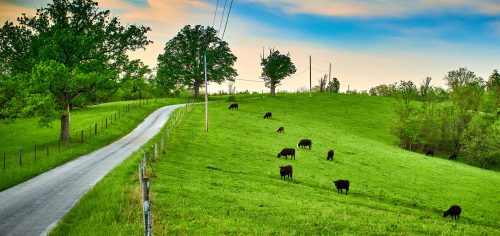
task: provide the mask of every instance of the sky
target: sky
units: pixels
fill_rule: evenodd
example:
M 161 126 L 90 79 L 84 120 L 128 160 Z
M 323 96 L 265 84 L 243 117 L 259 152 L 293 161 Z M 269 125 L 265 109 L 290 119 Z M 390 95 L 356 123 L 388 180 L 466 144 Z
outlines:
M 223 38 L 229 45 L 234 55 L 238 58 L 235 64 L 238 73 L 235 84 L 237 91 L 268 91 L 260 77 L 261 72 L 260 59 L 262 52 L 274 48 L 283 53 L 289 53 L 298 71 L 284 80 L 278 90 L 294 91 L 309 87 L 309 57 L 311 57 L 311 72 L 313 86 L 318 84 L 319 78 L 328 73 L 331 62 L 331 75 L 340 81 L 341 91 L 352 90 L 368 90 L 374 86 L 409 80 L 419 85 L 426 76 L 433 77 L 431 84 L 435 86 L 444 86 L 444 76 L 450 71 L 465 67 L 486 80 L 494 69 L 500 69 L 500 0 L 359 0 L 355 1 L 339 0 L 100 0 L 98 5 L 103 9 L 108 9 L 124 23 L 148 26 L 153 30 L 148 33 L 148 38 L 154 42 L 145 49 L 130 53 L 131 58 L 139 58 L 153 68 L 166 43 L 171 39 L 186 25 L 197 25 L 212 26 L 222 34 L 229 12 L 229 17 Z M 0 22 L 13 21 L 23 13 L 34 15 L 37 9 L 52 1 L 42 0 L 0 0 Z M 228 90 L 226 84 L 219 85 L 210 83 L 208 91 Z

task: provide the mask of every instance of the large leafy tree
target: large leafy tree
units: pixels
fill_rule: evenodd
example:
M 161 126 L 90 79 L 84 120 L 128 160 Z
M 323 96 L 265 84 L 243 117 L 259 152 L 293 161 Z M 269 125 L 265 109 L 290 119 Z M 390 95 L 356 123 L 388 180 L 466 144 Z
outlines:
M 296 72 L 296 68 L 291 60 L 289 52 L 285 55 L 274 49 L 270 49 L 268 57 L 261 56 L 261 60 L 262 72 L 261 77 L 264 81 L 266 87 L 270 88 L 271 96 L 275 96 L 275 91 L 276 87 L 280 85 L 281 82 L 284 78 L 293 74 Z
M 17 19 L 17 24 L 6 22 L 0 30 L 0 71 L 2 75 L 2 81 L 7 87 L 1 89 L 2 97 L 14 101 L 2 108 L 1 117 L 15 117 L 21 115 L 39 115 L 41 119 L 41 125 L 48 125 L 53 119 L 60 119 L 61 125 L 60 139 L 67 141 L 70 137 L 70 112 L 76 101 L 86 100 L 90 102 L 95 102 L 116 91 L 120 71 L 129 63 L 127 51 L 143 48 L 150 43 L 145 34 L 151 28 L 142 26 L 131 25 L 122 26 L 118 18 L 110 16 L 110 10 L 99 10 L 97 2 L 90 0 L 54 0 L 53 3 L 36 10 L 36 15 L 31 17 L 24 14 Z M 21 90 L 12 90 L 12 83 L 23 86 Z
M 167 42 L 164 49 L 164 53 L 158 56 L 157 75 L 158 85 L 163 87 L 166 91 L 180 87 L 186 87 L 194 89 L 196 98 L 199 94 L 199 90 L 204 84 L 204 55 L 206 52 L 207 68 L 207 80 L 211 82 L 221 83 L 227 80 L 234 81 L 234 77 L 238 74 L 233 67 L 237 58 L 232 53 L 227 43 L 219 38 L 216 30 L 211 27 L 205 27 L 198 25 L 193 27 L 186 25 L 174 38 Z

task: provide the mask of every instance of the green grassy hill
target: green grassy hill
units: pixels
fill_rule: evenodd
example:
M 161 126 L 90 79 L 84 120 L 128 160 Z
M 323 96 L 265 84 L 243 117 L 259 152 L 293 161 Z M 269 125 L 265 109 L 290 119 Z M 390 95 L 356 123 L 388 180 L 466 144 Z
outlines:
M 204 132 L 204 106 L 192 106 L 179 127 L 171 131 L 166 154 L 153 166 L 157 177 L 152 180 L 153 221 L 155 235 L 177 234 L 202 235 L 226 234 L 285 235 L 328 235 L 342 233 L 359 235 L 370 234 L 399 234 L 500 235 L 500 174 L 440 158 L 433 158 L 399 149 L 395 144 L 397 140 L 390 134 L 389 124 L 393 118 L 392 100 L 387 98 L 336 94 L 314 94 L 311 99 L 305 94 L 281 94 L 275 98 L 269 97 L 239 100 L 240 110 L 227 110 L 229 102 L 215 102 L 210 104 L 210 131 Z M 119 233 L 141 232 L 141 206 L 138 200 L 137 163 L 135 157 L 117 168 L 94 188 L 68 215 L 53 233 L 58 234 L 86 234 L 96 225 L 108 232 Z M 348 179 L 352 184 L 348 195 L 339 195 L 331 182 L 337 179 Z M 462 206 L 462 214 L 458 221 L 442 217 L 442 212 L 454 204 Z M 293 180 L 280 180 L 279 165 L 293 164 Z M 296 160 L 276 158 L 278 152 L 285 147 L 296 147 Z M 312 150 L 297 149 L 296 144 L 302 137 L 313 140 Z M 107 214 L 95 214 L 97 202 L 115 196 L 116 202 L 99 206 L 96 210 Z M 328 149 L 335 149 L 334 162 L 325 161 Z M 273 111 L 273 119 L 262 119 L 266 111 Z M 285 134 L 275 132 L 279 126 L 285 126 Z M 134 225 L 138 228 L 131 230 L 130 225 Z
M 65 142 L 58 143 L 60 124 L 59 120 L 53 121 L 50 128 L 39 128 L 37 118 L 18 119 L 11 123 L 0 123 L 0 169 L 0 191 L 31 178 L 77 157 L 87 154 L 120 138 L 135 128 L 145 117 L 158 108 L 170 104 L 180 103 L 186 101 L 178 99 L 160 99 L 156 101 L 151 100 L 146 104 L 144 100 L 140 105 L 137 101 L 128 101 L 108 103 L 84 108 L 75 108 L 71 114 L 71 140 L 69 148 Z M 21 149 L 23 155 L 20 167 L 18 154 Z M 95 126 L 96 122 L 98 126 L 97 135 L 95 133 Z M 83 145 L 81 139 L 82 130 L 84 137 Z M 4 153 L 5 155 L 5 171 L 3 164 Z M 35 145 L 37 145 L 37 154 L 35 158 Z M 108 118 L 108 129 L 105 123 Z M 50 151 L 47 158 L 47 147 Z

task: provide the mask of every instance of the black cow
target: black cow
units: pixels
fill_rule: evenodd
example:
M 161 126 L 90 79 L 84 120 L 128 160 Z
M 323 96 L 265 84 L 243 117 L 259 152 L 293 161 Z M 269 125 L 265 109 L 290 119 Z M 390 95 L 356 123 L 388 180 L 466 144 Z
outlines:
M 333 150 L 329 150 L 327 154 L 327 160 L 329 160 L 333 161 L 334 153 L 334 151 Z
M 238 104 L 236 103 L 234 103 L 230 105 L 229 108 L 230 109 L 238 109 Z
M 434 155 L 434 151 L 432 150 L 427 150 L 425 155 L 428 156 L 433 156 Z
M 452 205 L 448 210 L 443 212 L 443 217 L 447 217 L 449 214 L 452 218 L 453 219 L 458 219 L 460 214 L 461 214 L 461 210 L 460 206 L 456 205 Z
M 311 149 L 312 143 L 312 141 L 308 139 L 304 139 L 300 140 L 300 141 L 297 146 L 300 147 L 304 147 L 304 149 L 307 145 L 309 148 L 310 149 Z
M 337 180 L 333 182 L 335 185 L 338 191 L 338 193 L 342 193 L 342 190 L 345 189 L 346 191 L 346 195 L 348 194 L 349 186 L 349 181 L 347 180 Z
M 271 112 L 268 112 L 264 115 L 264 119 L 267 119 L 272 117 L 272 113 Z
M 449 160 L 456 160 L 457 159 L 457 155 L 458 154 L 454 153 L 449 157 Z
M 295 149 L 293 148 L 283 148 L 280 153 L 278 153 L 277 157 L 285 156 L 286 160 L 288 156 L 291 156 L 291 160 L 293 158 L 295 161 Z
M 278 128 L 277 132 L 282 133 L 284 132 L 284 127 L 279 127 L 279 130 Z
M 280 172 L 281 178 L 279 179 L 285 179 L 285 178 L 287 175 L 289 179 L 293 179 L 292 177 L 293 173 L 293 169 L 291 165 L 288 165 L 284 166 L 280 166 Z

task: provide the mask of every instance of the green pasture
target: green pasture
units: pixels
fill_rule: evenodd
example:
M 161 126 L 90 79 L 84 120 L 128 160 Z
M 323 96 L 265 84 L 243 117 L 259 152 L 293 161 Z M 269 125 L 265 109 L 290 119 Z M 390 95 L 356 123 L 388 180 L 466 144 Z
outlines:
M 179 127 L 171 130 L 166 151 L 153 165 L 155 175 L 152 179 L 152 202 L 154 235 L 331 235 L 338 234 L 361 235 L 500 235 L 500 174 L 449 160 L 406 151 L 397 147 L 397 139 L 390 134 L 390 122 L 394 119 L 393 100 L 388 98 L 338 94 L 313 94 L 312 99 L 306 94 L 280 94 L 276 97 L 257 97 L 253 99 L 238 99 L 239 110 L 228 110 L 229 102 L 215 102 L 210 104 L 210 131 L 205 133 L 204 106 L 192 106 L 185 115 Z M 137 178 L 137 161 L 140 155 L 135 155 L 114 170 L 83 198 L 54 231 L 54 235 L 86 235 L 90 232 L 104 232 L 115 235 L 129 235 L 142 233 L 142 224 L 139 185 Z M 351 183 L 349 194 L 338 194 L 331 181 L 337 179 L 348 179 Z M 462 206 L 462 213 L 459 220 L 442 217 L 442 212 L 455 204 Z M 280 180 L 279 165 L 291 164 L 294 169 L 293 180 Z M 285 147 L 293 147 L 297 149 L 296 160 L 277 158 L 278 152 Z M 312 150 L 296 148 L 297 143 L 302 137 L 313 140 Z M 328 149 L 335 149 L 335 161 L 325 161 Z M 271 120 L 263 119 L 264 112 L 273 112 Z M 285 126 L 285 134 L 275 132 L 279 126 Z
M 122 137 L 131 131 L 147 116 L 157 108 L 170 104 L 185 102 L 185 100 L 169 98 L 156 100 L 152 99 L 146 101 L 129 101 L 108 103 L 84 108 L 75 108 L 71 114 L 71 142 L 59 142 L 60 120 L 53 121 L 50 128 L 39 128 L 37 118 L 18 119 L 13 122 L 5 123 L 0 123 L 0 177 L 0 191 L 31 178 L 75 158 L 98 149 Z M 97 136 L 95 129 L 97 123 Z M 19 157 L 21 151 L 23 157 Z M 36 146 L 36 157 L 35 154 L 35 144 Z

